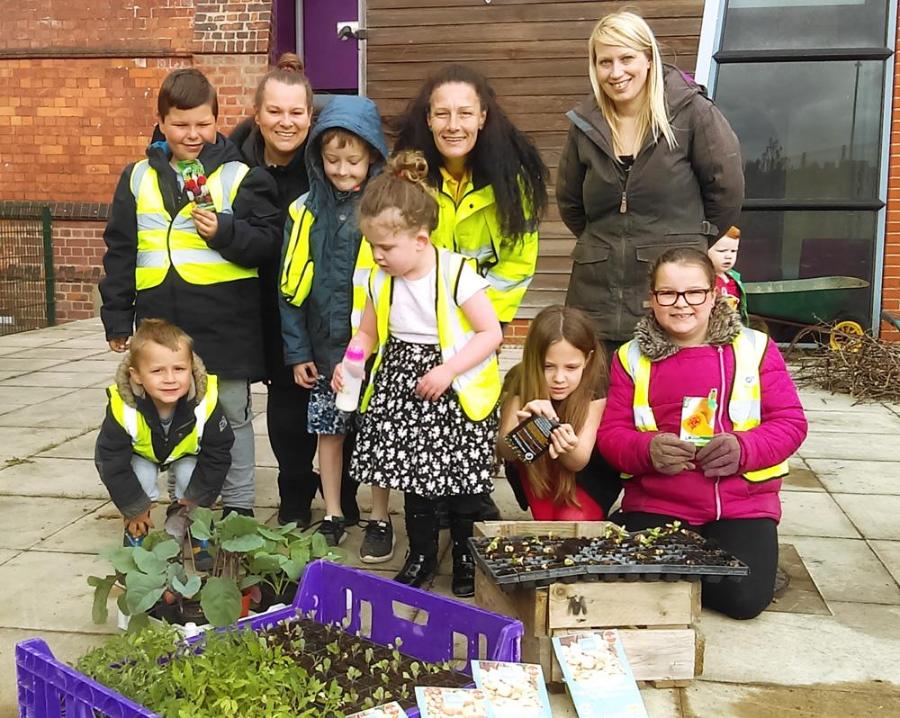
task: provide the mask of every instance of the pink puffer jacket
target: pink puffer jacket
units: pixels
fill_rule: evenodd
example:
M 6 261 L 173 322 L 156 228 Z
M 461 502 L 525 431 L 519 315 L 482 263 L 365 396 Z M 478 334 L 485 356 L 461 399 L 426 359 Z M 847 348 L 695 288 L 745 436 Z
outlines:
M 780 479 L 758 482 L 749 482 L 740 474 L 776 465 L 791 456 L 803 442 L 807 431 L 807 423 L 797 392 L 777 347 L 770 340 L 760 368 L 761 396 L 761 424 L 752 430 L 734 433 L 741 445 L 741 457 L 738 475 L 716 479 L 705 477 L 701 469 L 670 476 L 658 473 L 653 467 L 648 450 L 654 432 L 640 432 L 635 427 L 633 413 L 634 384 L 618 358 L 613 359 L 608 400 L 598 434 L 598 449 L 614 468 L 634 476 L 626 481 L 622 509 L 626 512 L 649 512 L 676 516 L 689 523 L 699 525 L 719 519 L 766 517 L 781 520 Z M 652 360 L 649 399 L 660 432 L 679 434 L 683 396 L 704 397 L 716 386 L 723 410 L 715 428 L 717 433 L 733 431 L 727 410 L 735 368 L 734 354 L 730 342 L 740 329 L 738 316 L 719 303 L 711 316 L 708 345 L 680 349 L 671 343 L 652 316 L 642 320 L 636 330 L 636 337 L 644 354 Z

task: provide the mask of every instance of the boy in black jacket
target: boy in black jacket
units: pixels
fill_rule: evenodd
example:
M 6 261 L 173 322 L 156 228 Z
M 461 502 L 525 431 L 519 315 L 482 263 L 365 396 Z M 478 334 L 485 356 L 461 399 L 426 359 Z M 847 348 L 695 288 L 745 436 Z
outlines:
M 179 69 L 166 76 L 157 99 L 159 127 L 167 142 L 151 144 L 146 159 L 127 166 L 118 184 L 104 238 L 108 248 L 103 261 L 106 275 L 99 284 L 103 302 L 101 315 L 111 349 L 124 352 L 135 324 L 146 318 L 163 318 L 183 328 L 193 339 L 200 354 L 219 378 L 219 401 L 234 433 L 231 467 L 221 492 L 225 511 L 252 515 L 255 493 L 254 468 L 254 440 L 250 408 L 250 382 L 264 378 L 258 266 L 278 256 L 281 232 L 275 184 L 263 169 L 249 169 L 234 146 L 217 133 L 217 96 L 204 74 L 194 69 Z M 213 204 L 210 208 L 196 201 L 192 173 L 185 178 L 183 163 L 198 160 L 202 165 L 202 183 Z
M 151 504 L 158 498 L 157 475 L 159 469 L 168 469 L 174 480 L 174 498 L 183 506 L 210 506 L 219 494 L 231 462 L 230 453 L 234 437 L 218 401 L 218 382 L 216 376 L 207 374 L 202 361 L 193 351 L 193 341 L 182 330 L 162 320 L 149 319 L 142 322 L 131 341 L 130 351 L 119 365 L 115 383 L 108 388 L 109 404 L 95 445 L 95 463 L 101 478 L 125 521 L 124 545 L 139 545 L 153 524 L 150 518 Z

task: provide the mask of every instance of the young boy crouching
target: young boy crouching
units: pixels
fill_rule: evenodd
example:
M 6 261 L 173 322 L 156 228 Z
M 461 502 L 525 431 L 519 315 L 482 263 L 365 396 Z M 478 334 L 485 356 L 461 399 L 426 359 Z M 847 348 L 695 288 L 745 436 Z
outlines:
M 207 374 L 203 362 L 193 351 L 193 340 L 179 328 L 161 319 L 147 319 L 140 324 L 130 343 L 130 350 L 119 366 L 114 383 L 107 389 L 109 403 L 95 446 L 95 464 L 112 500 L 123 515 L 125 525 L 124 546 L 139 545 L 153 524 L 149 514 L 152 504 L 158 497 L 157 472 L 168 469 L 174 480 L 176 506 L 210 506 L 219 494 L 231 462 L 230 450 L 235 438 L 218 402 L 218 384 L 216 376 Z M 193 546 L 198 569 L 212 557 L 200 546 Z

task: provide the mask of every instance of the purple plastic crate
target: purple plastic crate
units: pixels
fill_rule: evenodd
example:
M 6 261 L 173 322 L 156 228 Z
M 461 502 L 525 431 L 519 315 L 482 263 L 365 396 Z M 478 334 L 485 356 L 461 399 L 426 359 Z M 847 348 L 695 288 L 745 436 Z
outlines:
M 292 606 L 270 613 L 241 620 L 239 626 L 259 629 L 296 616 L 312 614 L 321 623 L 350 623 L 345 629 L 349 634 L 370 627 L 363 635 L 373 641 L 385 645 L 400 637 L 402 652 L 422 660 L 432 662 L 453 659 L 456 635 L 465 636 L 468 660 L 482 658 L 501 661 L 519 661 L 523 626 L 519 621 L 365 572 L 325 561 L 316 561 L 308 566 Z M 156 714 L 81 674 L 55 658 L 44 640 L 35 637 L 16 645 L 19 711 L 20 718 L 159 718 Z M 411 607 L 418 611 L 414 621 L 396 615 L 395 608 Z M 413 708 L 408 711 L 411 718 L 418 718 L 419 712 Z

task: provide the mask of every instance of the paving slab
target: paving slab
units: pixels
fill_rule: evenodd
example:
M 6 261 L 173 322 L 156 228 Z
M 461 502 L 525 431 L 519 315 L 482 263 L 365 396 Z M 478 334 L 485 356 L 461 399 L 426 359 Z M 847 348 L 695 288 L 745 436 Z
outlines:
M 888 434 L 900 431 L 900 417 L 880 405 L 867 408 L 866 410 L 858 409 L 854 411 L 836 410 L 806 410 L 806 414 L 810 432 L 815 433 L 821 432 L 828 433 L 837 432 L 855 434 Z
M 52 448 L 44 451 L 38 455 L 43 456 L 60 458 L 93 459 L 94 455 L 94 447 L 96 440 L 96 431 L 89 431 L 70 439 L 60 442 Z
M 0 356 L 0 371 L 9 371 L 18 373 L 18 374 L 46 369 L 60 365 L 65 366 L 69 363 L 61 359 L 21 358 L 19 354 L 11 356 Z
M 846 494 L 834 493 L 833 497 L 865 538 L 896 540 L 900 539 L 900 522 L 898 518 L 900 514 L 900 496 L 894 495 L 874 495 Z
M 806 411 L 829 410 L 864 412 L 886 408 L 881 402 L 863 401 L 854 398 L 846 394 L 834 394 L 821 389 L 806 387 L 801 387 L 799 393 L 802 405 Z
M 766 611 L 751 621 L 736 621 L 707 610 L 702 612 L 701 627 L 706 643 L 703 680 L 742 684 L 768 683 L 785 686 L 881 681 L 900 685 L 900 607 L 868 604 L 833 602 L 830 606 L 835 615 L 828 617 Z
M 808 459 L 807 463 L 828 491 L 845 494 L 850 493 L 869 494 L 900 495 L 900 457 L 895 461 L 877 461 L 838 459 Z
M 784 543 L 783 537 L 779 547 L 778 565 L 789 577 L 788 587 L 776 597 L 765 610 L 770 611 L 807 614 L 815 614 L 828 616 L 833 615 L 797 550 L 792 543 Z
M 64 632 L 38 631 L 18 629 L 0 629 L 0 665 L 4 666 L 0 674 L 0 716 L 9 717 L 18 715 L 17 707 L 18 701 L 16 675 L 14 668 L 14 651 L 16 643 L 36 637 L 43 638 L 56 658 L 64 662 L 73 663 L 81 656 L 93 648 L 101 645 L 106 639 L 105 635 Z
M 832 497 L 825 493 L 787 491 L 780 494 L 783 508 L 783 516 L 779 528 L 779 534 L 786 536 L 817 536 L 851 538 L 860 538 L 859 533 Z
M 97 625 L 91 621 L 91 611 L 94 589 L 86 583 L 89 575 L 107 576 L 107 563 L 95 555 L 36 551 L 32 550 L 21 554 L 0 566 L 0 585 L 22 588 L 12 592 L 7 591 L 0 605 L 0 628 L 17 628 L 39 633 L 45 631 L 69 631 L 83 633 L 110 633 L 116 631 L 114 611 L 111 611 L 107 624 Z
M 24 348 L 20 346 L 6 345 L 0 345 L 0 357 L 10 355 L 22 350 Z
M 0 347 L 19 347 L 24 350 L 28 348 L 52 345 L 61 340 L 62 337 L 43 331 L 29 331 L 0 336 Z
M 100 502 L 94 511 L 86 512 L 75 520 L 36 545 L 32 550 L 46 552 L 77 554 L 97 554 L 103 550 L 113 548 L 121 544 L 123 536 L 124 523 L 121 515 L 113 503 L 107 499 L 106 501 Z M 164 527 L 166 504 L 156 504 L 151 511 L 151 519 L 157 528 Z M 105 562 L 103 568 L 112 569 Z
M 900 583 L 900 541 L 873 540 L 869 542 L 876 554 L 890 573 L 896 582 Z
M 18 550 L 12 549 L 0 549 L 0 565 L 1 565 L 20 553 L 22 553 Z
M 23 405 L 29 405 L 51 400 L 64 395 L 72 393 L 75 390 L 65 387 L 31 387 L 9 386 L 0 386 L 0 405 L 12 404 Z
M 707 718 L 711 716 L 731 716 L 743 718 L 771 718 L 775 716 L 789 716 L 793 718 L 843 718 L 847 716 L 888 716 L 900 714 L 900 691 L 892 687 L 866 683 L 835 686 L 818 685 L 799 687 L 757 686 L 740 686 L 702 680 L 694 682 L 683 691 L 683 718 Z
M 15 459 L 25 458 L 65 442 L 81 433 L 77 428 L 28 428 L 0 426 L 0 463 Z
M 68 387 L 75 388 L 97 386 L 110 382 L 109 372 L 103 371 L 39 371 L 3 379 L 2 386 L 9 386 L 58 387 Z
M 18 371 L 0 371 L 0 381 L 5 381 L 13 379 L 22 373 Z
M 792 537 L 782 536 L 782 540 L 788 541 L 794 545 L 822 595 L 827 602 L 838 601 L 900 605 L 900 587 L 865 540 L 798 536 Z
M 91 387 L 72 390 L 65 395 L 65 399 L 74 403 L 81 407 L 86 411 L 90 408 L 91 411 L 98 407 L 102 409 L 99 412 L 101 420 L 105 413 L 102 408 L 106 406 L 108 401 L 108 397 L 106 391 L 106 387 Z
M 99 478 L 93 461 L 89 459 L 62 459 L 39 457 L 35 457 L 0 469 L 0 494 L 19 496 L 30 496 L 61 497 L 79 499 L 87 498 L 102 499 L 108 498 L 108 493 Z
M 798 455 L 807 461 L 815 459 L 848 459 L 853 460 L 898 461 L 897 441 L 897 434 L 866 434 L 864 438 L 857 434 L 830 432 L 810 433 L 798 451 Z
M 824 492 L 825 489 L 814 472 L 810 470 L 805 461 L 797 457 L 793 457 L 790 461 L 790 473 L 782 479 L 782 491 L 803 491 Z
M 109 378 L 108 383 L 112 383 L 119 362 L 105 359 L 88 358 L 77 361 L 72 361 L 47 368 L 47 371 L 64 371 L 68 372 L 77 371 L 83 371 L 93 373 L 105 373 Z
M 76 521 L 83 516 L 92 512 L 105 503 L 101 500 L 91 499 L 71 499 L 61 498 L 0 496 L 0 548 L 13 549 L 27 549 Z
M 73 336 L 71 338 L 65 337 L 54 346 L 62 348 L 95 349 L 98 351 L 105 351 L 120 357 L 123 355 L 112 352 L 109 348 L 103 333 L 84 332 Z
M 55 343 L 50 345 L 28 348 L 9 356 L 9 358 L 20 359 L 24 359 L 28 358 L 38 360 L 42 360 L 53 359 L 59 361 L 67 361 L 72 362 L 83 359 L 98 354 L 103 351 L 102 347 L 86 348 L 62 347 Z
M 29 428 L 40 427 L 74 428 L 80 432 L 99 428 L 105 413 L 98 407 L 86 407 L 79 400 L 64 396 L 54 400 L 31 405 L 12 412 L 7 412 L 0 416 L 0 426 Z
M 261 435 L 255 435 L 255 460 L 256 466 L 271 467 L 277 467 L 277 461 L 269 443 L 267 436 Z

